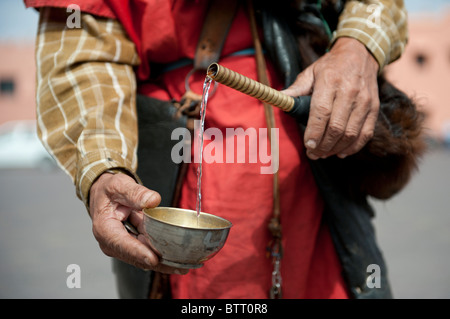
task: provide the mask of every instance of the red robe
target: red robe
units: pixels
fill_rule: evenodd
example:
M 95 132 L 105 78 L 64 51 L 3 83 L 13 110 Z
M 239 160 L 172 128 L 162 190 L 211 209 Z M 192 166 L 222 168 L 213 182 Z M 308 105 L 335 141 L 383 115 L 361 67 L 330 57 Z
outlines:
M 266 128 L 264 109 L 260 102 L 255 99 L 221 85 L 208 103 L 205 128 L 219 128 L 223 135 L 223 144 L 218 138 L 213 147 L 223 147 L 223 163 L 203 163 L 202 194 L 202 211 L 223 217 L 231 221 L 233 225 L 224 248 L 200 269 L 192 270 L 186 275 L 171 275 L 171 285 L 173 298 L 267 298 L 271 283 L 272 263 L 266 256 L 266 247 L 271 238 L 267 226 L 272 214 L 272 174 L 261 174 L 260 168 L 268 165 L 261 162 L 258 155 L 258 163 L 250 163 L 248 143 L 245 163 L 238 163 L 236 157 L 233 163 L 226 163 L 226 128 L 254 129 L 258 134 L 260 128 Z M 281 262 L 283 298 L 348 298 L 340 266 L 328 229 L 322 221 L 323 205 L 305 155 L 302 138 L 295 121 L 278 109 L 274 109 L 276 125 L 279 129 L 279 142 L 280 148 L 279 169 L 284 255 Z M 83 11 L 102 16 L 118 19 L 123 25 L 136 46 L 142 61 L 137 71 L 138 82 L 148 79 L 151 73 L 150 63 L 172 63 L 184 58 L 193 58 L 205 13 L 207 0 L 178 1 L 171 0 L 111 1 L 78 0 L 77 3 Z M 245 10 L 241 7 L 231 26 L 219 63 L 251 78 L 257 79 L 255 59 L 252 55 L 231 55 L 237 51 L 252 47 L 252 41 L 248 19 Z M 192 65 L 177 68 L 162 75 L 157 81 L 139 85 L 139 92 L 160 99 L 169 100 L 173 98 L 179 100 L 185 92 L 184 82 L 186 75 L 191 69 Z M 179 204 L 183 208 L 195 209 L 197 197 L 197 163 L 189 165 Z M 25 0 L 27 6 L 51 5 L 65 7 L 74 1 Z M 205 75 L 196 73 L 191 82 L 191 89 L 200 94 Z M 271 86 L 281 88 L 269 64 Z M 268 142 L 266 138 L 258 135 L 258 146 Z M 206 138 L 205 147 L 211 146 L 211 141 Z

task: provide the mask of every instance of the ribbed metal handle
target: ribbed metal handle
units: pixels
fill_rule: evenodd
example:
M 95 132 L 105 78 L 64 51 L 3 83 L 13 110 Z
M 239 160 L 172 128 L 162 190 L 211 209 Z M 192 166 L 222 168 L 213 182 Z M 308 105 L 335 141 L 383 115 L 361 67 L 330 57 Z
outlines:
M 207 70 L 207 75 L 215 81 L 239 91 L 247 95 L 251 96 L 269 104 L 280 108 L 286 112 L 290 112 L 294 106 L 295 102 L 294 98 L 263 84 L 222 66 L 216 63 L 212 63 Z

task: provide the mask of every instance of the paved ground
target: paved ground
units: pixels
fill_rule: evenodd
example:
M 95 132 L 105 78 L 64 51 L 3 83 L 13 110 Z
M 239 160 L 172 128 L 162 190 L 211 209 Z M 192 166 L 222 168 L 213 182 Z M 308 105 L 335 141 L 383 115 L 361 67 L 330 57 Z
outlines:
M 375 222 L 378 232 L 379 243 L 384 252 L 388 265 L 395 298 L 450 298 L 450 200 L 450 150 L 435 150 L 426 156 L 420 167 L 420 171 L 402 193 L 387 202 L 374 202 L 378 214 Z
M 90 230 L 90 221 L 82 204 L 75 197 L 73 188 L 69 179 L 60 171 L 44 172 L 37 170 L 0 170 L 0 298 L 117 298 L 110 260 L 102 254 Z M 402 193 L 387 203 L 374 202 L 379 213 L 375 221 L 378 232 L 379 242 L 387 260 L 395 297 L 400 298 L 450 298 L 450 233 L 449 229 L 450 221 L 450 151 L 440 150 L 430 153 L 424 160 L 420 172 Z M 78 264 L 81 270 L 81 288 L 67 288 L 66 281 L 69 275 L 66 267 L 71 264 Z
M 102 254 L 91 232 L 90 220 L 84 207 L 75 196 L 74 190 L 68 177 L 59 171 L 47 172 L 36 170 L 2 170 L 0 174 L 0 298 L 117 298 L 111 267 L 110 259 Z M 66 282 L 69 275 L 67 267 L 72 264 L 79 264 L 81 272 L 81 288 L 68 288 Z

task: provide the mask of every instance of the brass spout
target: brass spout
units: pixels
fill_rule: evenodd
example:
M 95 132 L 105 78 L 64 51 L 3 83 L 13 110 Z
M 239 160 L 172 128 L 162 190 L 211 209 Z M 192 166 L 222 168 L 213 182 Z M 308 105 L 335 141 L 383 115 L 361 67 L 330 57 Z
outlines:
M 281 108 L 284 112 L 290 112 L 294 106 L 295 102 L 294 98 L 263 84 L 213 62 L 207 69 L 207 76 L 215 81 L 239 91 L 247 95 L 251 96 L 271 105 Z

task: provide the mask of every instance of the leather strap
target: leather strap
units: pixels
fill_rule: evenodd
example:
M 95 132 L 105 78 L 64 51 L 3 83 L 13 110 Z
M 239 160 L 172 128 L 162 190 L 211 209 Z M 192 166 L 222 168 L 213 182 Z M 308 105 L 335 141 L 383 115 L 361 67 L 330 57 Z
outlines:
M 201 34 L 198 43 L 195 57 L 194 58 L 194 69 L 199 70 L 206 70 L 211 63 L 218 62 L 228 32 L 237 10 L 238 4 L 238 0 L 212 0 L 208 9 Z
M 274 298 L 278 299 L 282 298 L 281 283 L 281 274 L 279 270 L 280 261 L 283 255 L 282 240 L 282 230 L 280 218 L 280 203 L 279 182 L 278 169 L 273 175 L 273 215 L 269 223 L 268 228 L 272 235 L 272 239 L 267 246 L 268 257 L 271 257 L 274 265 L 274 270 L 272 273 L 272 287 L 269 294 L 270 298 Z M 261 43 L 259 38 L 254 9 L 252 0 L 247 0 L 247 7 L 249 15 L 252 35 L 254 43 L 258 78 L 259 82 L 270 87 L 270 82 L 267 75 L 267 69 Z M 267 103 L 263 103 L 268 131 L 269 140 L 272 144 L 271 129 L 276 127 L 273 109 L 273 107 Z M 271 145 L 272 153 L 272 159 L 279 159 L 279 148 L 278 141 L 274 140 L 275 143 Z
M 270 82 L 267 75 L 266 65 L 261 43 L 259 38 L 253 6 L 252 0 L 247 0 L 251 29 L 255 47 L 258 78 L 258 81 L 270 87 Z M 274 173 L 273 186 L 273 219 L 269 227 L 274 236 L 281 237 L 281 226 L 279 222 L 280 216 L 280 202 L 278 174 L 278 171 Z M 276 126 L 275 120 L 273 112 L 273 107 L 267 103 L 263 103 L 264 107 L 269 136 L 269 140 L 271 141 L 271 128 L 275 128 Z M 275 154 L 272 154 L 272 158 L 278 158 L 279 148 L 278 150 L 278 145 L 272 145 L 272 149 Z

